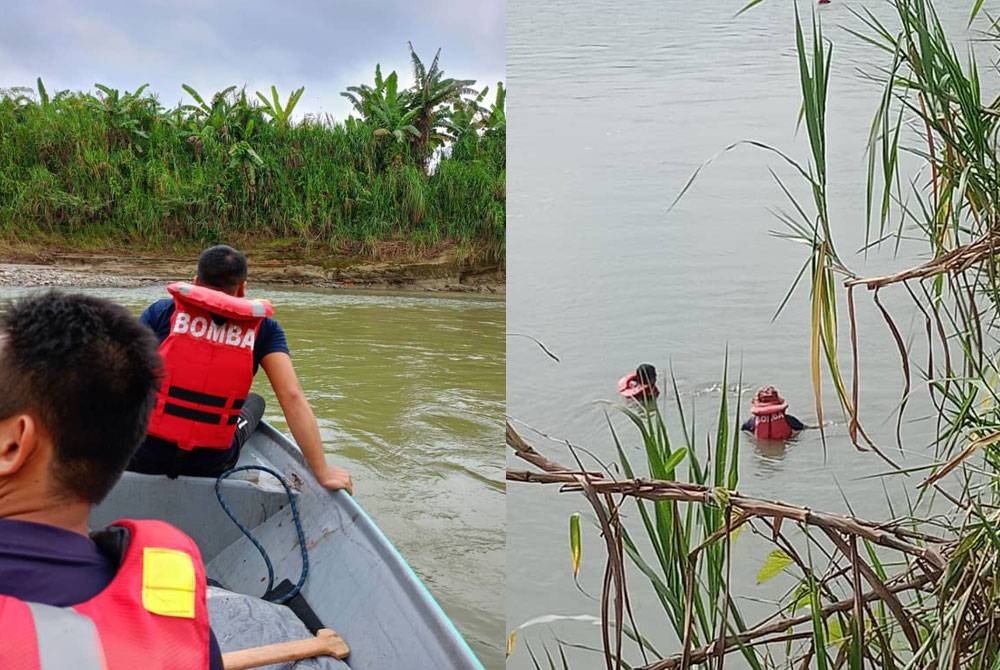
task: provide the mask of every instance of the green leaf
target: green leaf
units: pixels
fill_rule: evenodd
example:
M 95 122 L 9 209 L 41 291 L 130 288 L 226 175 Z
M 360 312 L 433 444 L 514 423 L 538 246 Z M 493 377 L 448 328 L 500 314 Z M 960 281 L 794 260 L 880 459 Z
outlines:
M 740 9 L 736 16 L 739 16 L 753 8 L 755 6 L 761 3 L 764 0 L 751 0 L 747 4 Z
M 670 474 L 672 479 L 673 472 L 677 465 L 679 465 L 687 455 L 687 448 L 681 447 L 675 451 L 668 457 L 664 463 L 664 469 Z
M 826 650 L 827 643 L 826 638 L 826 632 L 821 614 L 821 603 L 819 598 L 818 587 L 810 567 L 807 578 L 809 588 L 811 616 L 812 620 L 814 646 L 818 670 L 826 670 L 829 666 L 829 660 Z
M 968 21 L 968 25 L 971 26 L 971 25 L 980 11 L 982 7 L 984 0 L 977 0 L 974 4 Z
M 839 620 L 834 618 L 832 618 L 827 621 L 827 646 L 834 646 L 844 641 L 846 637 Z
M 762 584 L 768 582 L 782 572 L 786 567 L 792 563 L 792 559 L 782 549 L 774 549 L 768 556 L 763 565 L 758 573 L 756 580 L 757 584 Z
M 792 594 L 792 600 L 789 606 L 789 613 L 793 614 L 799 610 L 805 608 L 809 608 L 811 603 L 809 589 L 805 581 L 801 581 Z
M 580 512 L 575 512 L 570 517 L 570 544 L 573 575 L 575 579 L 578 575 L 580 567 L 582 550 L 581 543 L 580 516 Z

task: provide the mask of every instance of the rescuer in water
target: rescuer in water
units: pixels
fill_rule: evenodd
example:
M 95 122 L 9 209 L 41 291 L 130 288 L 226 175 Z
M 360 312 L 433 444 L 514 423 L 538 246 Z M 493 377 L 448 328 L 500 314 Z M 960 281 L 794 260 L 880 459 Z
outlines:
M 742 430 L 752 432 L 757 439 L 766 440 L 787 440 L 796 432 L 802 430 L 806 427 L 802 422 L 795 417 L 787 413 L 787 403 L 773 386 L 765 386 L 756 393 L 751 403 L 751 416 L 742 426 Z
M 660 392 L 656 385 L 657 376 L 655 366 L 645 363 L 638 366 L 636 370 L 620 379 L 618 383 L 618 392 L 622 397 L 642 402 L 654 400 L 659 396 Z
M 127 469 L 150 474 L 217 476 L 237 463 L 241 448 L 256 428 L 264 413 L 264 398 L 249 392 L 258 367 L 263 367 L 290 429 L 317 481 L 326 488 L 353 490 L 349 471 L 327 464 L 316 418 L 299 382 L 291 358 L 283 329 L 271 316 L 273 309 L 268 301 L 246 299 L 247 261 L 242 253 L 224 244 L 202 251 L 194 284 L 179 282 L 167 286 L 172 298 L 159 299 L 146 309 L 139 319 L 159 338 L 165 373 L 150 422 L 148 435 Z
M 193 668 L 223 670 L 222 654 L 209 626 L 204 565 L 194 541 L 173 526 L 158 520 L 120 520 L 105 529 L 89 534 L 88 521 L 92 508 L 110 492 L 145 433 L 156 392 L 161 365 L 155 338 L 123 307 L 96 297 L 49 292 L 20 300 L 0 314 L 0 628 L 0 669 L 101 668 L 108 670 Z

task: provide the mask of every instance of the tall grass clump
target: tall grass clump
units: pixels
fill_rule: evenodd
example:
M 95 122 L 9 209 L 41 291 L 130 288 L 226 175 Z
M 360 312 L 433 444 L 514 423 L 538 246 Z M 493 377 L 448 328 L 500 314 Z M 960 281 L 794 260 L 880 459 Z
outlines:
M 480 105 L 489 89 L 473 90 L 471 81 L 445 78 L 436 58 L 427 67 L 411 49 L 417 81 L 411 89 L 396 90 L 396 73 L 390 74 L 391 88 L 376 67 L 376 86 L 351 86 L 345 94 L 354 104 L 354 114 L 346 120 L 292 116 L 305 91 L 300 87 L 284 98 L 276 88 L 254 94 L 233 86 L 208 96 L 185 84 L 186 103 L 167 109 L 144 86 L 130 93 L 99 84 L 94 92 L 60 91 L 51 97 L 39 78 L 36 89 L 0 89 L 0 237 L 14 243 L 43 237 L 51 242 L 166 245 L 178 242 L 206 242 L 224 238 L 258 242 L 296 238 L 302 244 L 322 249 L 362 243 L 398 242 L 417 252 L 445 243 L 462 245 L 484 260 L 503 258 L 505 195 L 504 184 L 505 121 L 502 85 L 492 105 Z
M 637 667 L 648 670 L 702 666 L 722 668 L 728 656 L 739 654 L 750 668 L 869 668 L 986 670 L 1000 667 L 1000 530 L 1000 348 L 995 333 L 1000 292 L 996 260 L 1000 247 L 1000 192 L 998 63 L 982 66 L 971 51 L 961 56 L 944 31 L 931 0 L 889 0 L 895 14 L 890 25 L 866 9 L 855 9 L 848 33 L 879 49 L 887 63 L 863 74 L 883 87 L 868 135 L 867 195 L 866 248 L 890 242 L 897 249 L 916 241 L 928 259 L 912 268 L 884 276 L 863 277 L 852 271 L 834 243 L 834 226 L 827 203 L 826 107 L 832 50 L 815 15 L 809 32 L 796 13 L 795 36 L 802 101 L 801 120 L 810 142 L 806 161 L 753 141 L 793 166 L 812 197 L 798 198 L 793 184 L 777 181 L 792 211 L 778 215 L 810 252 L 800 277 L 810 290 L 811 360 L 818 415 L 822 418 L 822 377 L 827 376 L 848 419 L 849 439 L 860 449 L 871 451 L 886 476 L 911 475 L 905 509 L 889 501 L 891 520 L 879 521 L 818 511 L 808 506 L 752 497 L 738 492 L 738 466 L 726 457 L 725 414 L 722 408 L 710 466 L 695 466 L 696 441 L 682 414 L 680 448 L 671 448 L 657 407 L 646 414 L 629 413 L 645 448 L 648 474 L 633 470 L 614 430 L 623 476 L 549 461 L 508 427 L 507 444 L 535 469 L 507 471 L 511 481 L 561 484 L 564 490 L 583 492 L 597 516 L 609 558 L 602 595 L 605 667 Z M 929 464 L 903 470 L 863 427 L 854 292 L 860 288 L 869 290 L 898 351 L 903 389 L 896 425 L 896 442 L 905 450 L 900 425 L 909 399 L 926 392 L 934 407 Z M 749 623 L 732 598 L 733 543 L 743 543 L 748 531 L 761 552 L 758 583 L 789 575 L 794 585 L 777 598 L 766 617 Z M 649 582 L 673 634 L 640 635 L 630 620 L 623 556 Z M 893 290 L 910 297 L 927 342 L 919 362 L 878 293 Z M 846 313 L 850 335 L 850 348 L 841 350 L 839 320 Z M 643 542 L 632 541 L 638 524 L 625 520 L 629 509 L 638 509 Z M 989 21 L 983 40 L 995 43 L 1000 37 L 1000 23 Z M 970 25 L 984 7 L 979 1 L 971 3 Z M 623 650 L 622 634 L 634 640 L 635 651 Z
M 610 416 L 606 418 L 624 480 L 681 482 L 710 492 L 711 503 L 699 507 L 683 506 L 676 500 L 635 500 L 642 528 L 632 530 L 618 519 L 631 513 L 610 495 L 599 492 L 610 481 L 600 474 L 584 472 L 555 480 L 566 482 L 565 490 L 582 490 L 592 505 L 609 555 L 602 595 L 602 619 L 607 663 L 620 664 L 625 656 L 623 635 L 634 643 L 641 658 L 647 662 L 658 655 L 654 642 L 644 636 L 632 619 L 626 576 L 628 563 L 648 580 L 676 639 L 695 649 L 735 626 L 740 632 L 745 626 L 733 600 L 728 566 L 731 553 L 731 542 L 742 522 L 732 516 L 726 493 L 738 488 L 740 436 L 737 408 L 730 408 L 726 392 L 722 393 L 714 433 L 700 435 L 679 401 L 676 407 L 681 436 L 672 438 L 658 404 L 614 407 L 638 433 L 642 453 L 641 466 L 636 467 Z M 520 457 L 550 473 L 570 472 L 540 457 L 508 423 L 507 442 Z M 519 481 L 544 481 L 531 472 L 508 470 L 508 479 Z M 578 535 L 571 541 L 575 571 L 579 564 L 580 540 Z M 753 649 L 747 646 L 744 657 L 754 667 L 761 667 Z M 723 373 L 723 389 L 728 388 L 728 369 Z
M 744 495 L 739 490 L 740 430 L 737 407 L 730 407 L 728 374 L 723 373 L 723 391 L 713 429 L 702 433 L 678 400 L 674 434 L 668 427 L 659 405 L 618 407 L 638 436 L 643 465 L 635 466 L 627 443 L 609 418 L 609 430 L 617 451 L 619 472 L 584 468 L 581 454 L 573 450 L 575 466 L 550 461 L 527 443 L 509 423 L 506 443 L 535 470 L 507 469 L 508 481 L 562 485 L 562 492 L 582 492 L 593 510 L 606 558 L 601 595 L 602 648 L 605 667 L 662 670 L 700 666 L 721 667 L 727 655 L 740 655 L 744 668 L 925 667 L 905 664 L 935 656 L 940 650 L 933 638 L 933 593 L 924 593 L 939 580 L 954 589 L 971 577 L 950 575 L 948 561 L 965 549 L 952 541 L 916 529 L 909 514 L 890 522 L 877 522 Z M 752 587 L 734 580 L 733 567 L 756 561 L 758 587 L 784 575 L 786 584 L 776 595 L 772 585 L 766 598 L 778 601 L 773 613 L 751 620 L 744 605 Z M 664 626 L 640 629 L 631 611 L 637 592 L 629 581 L 637 576 L 648 583 L 663 612 Z M 574 570 L 578 570 L 581 540 L 570 533 Z M 552 662 L 544 666 L 528 647 L 537 668 L 569 667 Z M 985 537 L 979 532 L 974 551 L 984 551 Z M 516 637 L 510 638 L 509 653 L 516 649 Z M 740 397 L 740 383 L 735 384 L 734 396 Z M 757 557 L 747 558 L 750 546 Z

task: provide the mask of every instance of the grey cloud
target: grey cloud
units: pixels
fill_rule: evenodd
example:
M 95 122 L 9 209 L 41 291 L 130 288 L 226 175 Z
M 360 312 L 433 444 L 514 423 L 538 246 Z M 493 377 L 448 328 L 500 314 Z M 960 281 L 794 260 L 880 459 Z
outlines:
M 129 90 L 147 82 L 167 105 L 182 99 L 181 82 L 213 92 L 231 84 L 263 88 L 274 82 L 283 94 L 303 84 L 307 91 L 300 104 L 303 111 L 327 111 L 343 117 L 348 106 L 339 94 L 346 86 L 370 80 L 376 62 L 399 69 L 402 78 L 409 80 L 409 62 L 406 42 L 410 40 L 426 62 L 442 47 L 442 65 L 449 76 L 478 79 L 480 85 L 493 85 L 504 73 L 504 1 L 464 2 L 453 0 L 429 0 L 419 3 L 400 0 L 360 1 L 287 0 L 278 2 L 259 0 L 200 2 L 193 0 L 109 1 L 80 3 L 69 0 L 37 0 L 31 3 L 6 3 L 0 25 L 0 88 L 34 84 L 34 76 L 41 76 L 50 89 L 91 89 L 96 81 Z

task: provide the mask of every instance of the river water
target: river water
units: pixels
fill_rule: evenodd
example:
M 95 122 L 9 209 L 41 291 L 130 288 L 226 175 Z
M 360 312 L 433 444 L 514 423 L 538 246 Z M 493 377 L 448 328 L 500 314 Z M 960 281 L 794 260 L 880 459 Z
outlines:
M 602 400 L 614 400 L 616 380 L 642 362 L 654 363 L 665 378 L 672 367 L 684 406 L 696 408 L 702 450 L 721 397 L 723 360 L 728 346 L 731 383 L 741 371 L 746 388 L 776 384 L 790 403 L 790 411 L 809 424 L 816 421 L 810 382 L 808 293 L 799 290 L 776 322 L 771 318 L 806 258 L 807 248 L 768 234 L 782 227 L 768 208 L 790 208 L 767 168 L 787 180 L 796 194 L 808 198 L 792 171 L 772 154 L 744 147 L 718 157 L 671 212 L 671 203 L 698 166 L 733 142 L 750 139 L 772 144 L 805 162 L 808 153 L 804 128 L 795 134 L 800 101 L 792 2 L 766 2 L 736 18 L 741 3 L 691 3 L 678 0 L 511 2 L 508 6 L 509 164 L 507 411 L 524 436 L 557 461 L 571 462 L 566 449 L 539 432 L 588 448 L 605 460 L 616 460 Z M 510 484 L 507 499 L 507 630 L 545 616 L 552 621 L 524 629 L 507 668 L 533 668 L 524 640 L 539 654 L 557 639 L 599 647 L 600 640 L 591 621 L 555 619 L 599 614 L 598 603 L 575 589 L 570 569 L 566 519 L 574 511 L 584 512 L 583 590 L 599 594 L 604 557 L 583 498 L 537 485 Z M 875 275 L 913 264 L 925 249 L 905 244 L 899 257 L 884 249 L 863 255 L 866 165 L 865 145 L 880 89 L 860 79 L 857 68 L 883 62 L 883 55 L 843 30 L 861 26 L 848 10 L 862 5 L 835 1 L 819 9 L 827 37 L 835 42 L 828 108 L 828 139 L 831 215 L 841 256 L 860 275 Z M 884 519 L 916 481 L 863 479 L 886 470 L 881 461 L 852 447 L 829 387 L 824 400 L 828 418 L 826 459 L 818 431 L 808 431 L 784 449 L 760 449 L 743 440 L 740 492 L 837 512 L 846 510 L 845 497 L 858 515 Z M 863 420 L 878 442 L 895 450 L 895 411 L 903 382 L 895 347 L 868 294 L 857 295 L 861 352 Z M 920 398 L 913 399 L 902 428 L 906 454 L 892 453 L 907 466 L 927 464 L 932 427 Z M 666 653 L 676 649 L 658 605 L 636 571 L 634 606 L 644 633 Z M 740 589 L 749 591 L 767 550 L 748 533 L 740 536 L 734 579 Z M 899 289 L 882 296 L 917 349 L 923 327 Z M 961 35 L 970 3 L 941 3 L 944 24 Z M 636 432 L 611 413 L 635 464 L 643 462 Z M 570 648 L 572 667 L 604 667 L 595 653 Z M 561 359 L 555 362 L 522 333 L 539 339 Z M 727 391 L 746 416 L 750 396 Z M 675 417 L 673 393 L 664 393 L 664 412 Z M 886 3 L 865 3 L 879 16 L 888 17 Z M 799 2 L 807 23 L 812 6 Z
M 504 382 L 504 302 L 491 299 L 387 294 L 273 290 L 260 287 L 252 295 L 271 299 L 287 336 L 298 375 L 317 416 L 330 462 L 352 470 L 356 498 L 417 572 L 489 669 L 502 668 L 503 610 L 503 536 L 505 488 L 499 454 Z M 166 295 L 162 288 L 87 290 L 117 301 L 139 313 L 151 301 Z M 287 433 L 287 427 L 264 373 L 258 374 L 254 389 L 269 402 L 265 417 Z M 3 290 L 0 297 L 18 294 L 20 290 Z

